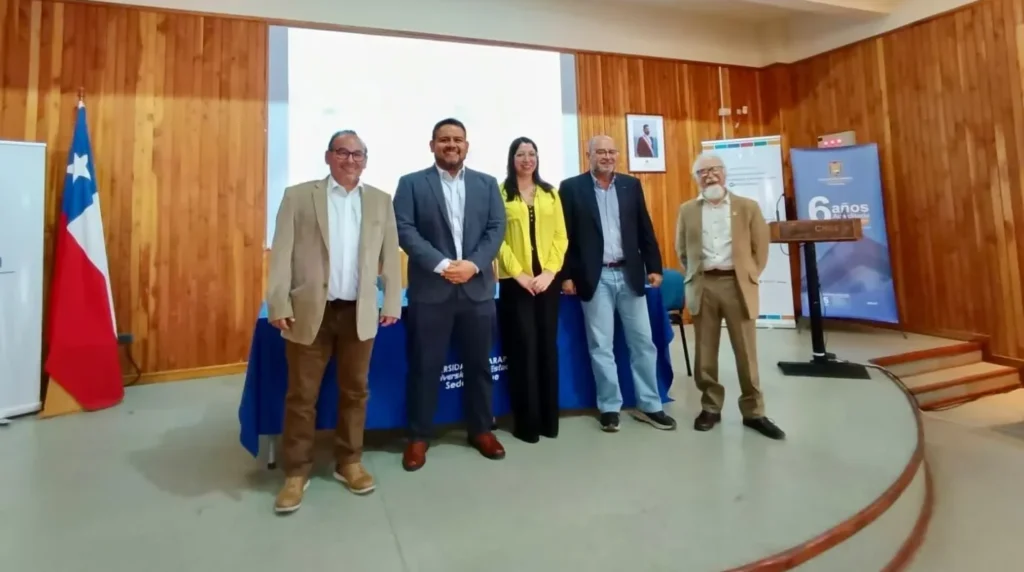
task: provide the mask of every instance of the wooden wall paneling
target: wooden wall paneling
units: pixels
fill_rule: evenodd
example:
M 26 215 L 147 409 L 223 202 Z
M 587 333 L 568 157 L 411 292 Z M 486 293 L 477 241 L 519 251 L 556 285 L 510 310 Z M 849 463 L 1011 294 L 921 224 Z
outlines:
M 992 52 L 995 56 L 995 65 L 988 74 L 993 83 L 993 102 L 1000 118 L 995 130 L 996 157 L 999 168 L 998 200 L 993 196 L 999 215 L 995 220 L 1000 246 L 999 257 L 1005 261 L 1004 298 L 1007 302 L 1007 320 L 1002 320 L 1006 327 L 1006 346 L 1024 351 L 1024 295 L 1021 270 L 1024 266 L 1024 208 L 1024 189 L 1021 185 L 1021 161 L 1024 157 L 1023 143 L 1016 138 L 1021 127 L 1020 94 L 1013 89 L 1014 82 L 1019 87 L 1019 78 L 1014 78 L 1010 71 L 1018 68 L 1015 34 L 1007 34 L 1004 17 L 1009 15 L 1003 10 L 1013 4 L 1005 0 L 990 2 L 985 12 L 987 25 L 992 24 L 992 33 L 989 40 L 994 44 Z
M 903 251 L 897 244 L 911 244 L 924 242 L 917 236 L 924 227 L 919 224 L 903 225 L 903 220 L 917 218 L 921 214 L 899 208 L 903 202 L 892 198 L 905 191 L 899 183 L 910 179 L 907 169 L 911 167 L 919 160 L 912 155 L 917 151 L 915 147 L 903 138 L 903 134 L 898 125 L 901 119 L 913 122 L 912 115 L 917 109 L 916 105 L 908 106 L 903 92 L 895 86 L 910 86 L 912 70 L 908 70 L 898 58 L 887 62 L 887 55 L 899 50 L 910 49 L 909 38 L 896 38 L 891 41 L 886 37 L 883 41 L 882 55 L 879 59 L 885 67 L 884 71 L 891 80 L 894 89 L 885 95 L 890 102 L 890 116 L 886 118 L 891 127 L 892 145 L 882 153 L 891 156 L 895 171 L 893 179 L 898 183 L 885 189 L 886 200 L 885 204 L 890 240 L 890 254 L 901 319 L 906 324 L 915 324 L 914 308 L 909 305 L 906 294 L 909 290 L 922 297 L 932 299 L 931 294 L 925 290 L 932 284 L 913 284 L 909 277 L 914 274 L 904 271 L 922 258 L 919 251 L 914 256 L 902 257 Z M 920 180 L 913 186 L 922 187 Z
M 785 67 L 788 80 L 772 70 L 761 70 L 771 88 L 761 104 L 776 107 L 789 147 L 813 146 L 815 135 L 847 129 L 856 129 L 859 141 L 879 143 L 888 233 L 901 319 L 907 329 L 925 331 L 969 331 L 991 335 L 991 352 L 1008 357 L 1024 358 L 1024 243 L 1024 106 L 1021 69 L 1024 50 L 1024 7 L 1021 0 L 982 0 L 955 12 Z
M 655 233 L 660 237 L 674 237 L 676 216 L 667 216 L 678 209 L 684 178 L 678 175 L 680 171 L 688 171 L 686 164 L 686 154 L 675 148 L 676 142 L 681 140 L 678 134 L 679 123 L 668 119 L 683 116 L 683 103 L 674 90 L 678 80 L 676 63 L 668 61 L 635 61 L 632 67 L 640 73 L 640 81 L 643 87 L 643 96 L 638 109 L 658 109 L 661 115 L 665 115 L 665 130 L 662 146 L 671 145 L 666 156 L 666 174 L 646 176 L 645 184 L 655 187 L 647 191 L 648 210 L 663 214 L 657 217 L 652 216 Z M 672 247 L 673 240 L 660 240 L 664 263 L 670 264 L 678 258 Z M 630 143 L 623 137 L 623 146 L 628 149 Z M 671 86 L 672 91 L 665 90 L 660 86 Z M 624 153 L 622 161 L 629 165 Z
M 907 329 L 972 331 L 991 335 L 993 353 L 1024 358 L 1024 197 L 1023 0 L 984 0 L 949 14 L 796 63 L 757 70 L 603 54 L 577 54 L 578 105 L 583 166 L 587 139 L 600 132 L 613 136 L 625 150 L 626 113 L 658 114 L 665 117 L 667 173 L 641 175 L 666 265 L 678 268 L 672 237 L 677 206 L 697 193 L 688 169 L 703 140 L 781 134 L 788 194 L 792 192 L 788 149 L 815 146 L 817 134 L 854 128 L 860 140 L 879 143 L 890 248 L 902 321 Z M 0 0 L 0 138 L 47 141 L 49 150 L 46 236 L 50 253 L 79 86 L 85 87 L 119 329 L 135 334 L 134 353 L 146 372 L 200 368 L 245 361 L 254 318 L 264 292 L 265 160 L 267 25 L 259 22 L 120 7 L 35 0 Z M 748 114 L 730 116 L 723 127 L 719 107 L 748 109 Z
M 972 267 L 977 276 L 986 276 L 990 281 L 998 279 L 998 272 L 993 273 L 991 268 L 999 262 L 991 260 L 995 250 L 989 247 L 994 239 L 991 203 L 984 197 L 989 183 L 989 147 L 985 140 L 986 126 L 992 123 L 991 110 L 985 109 L 983 81 L 986 73 L 984 59 L 978 52 L 986 43 L 978 36 L 984 32 L 973 10 L 955 14 L 957 41 L 964 41 L 965 45 L 959 48 L 960 99 L 953 104 L 963 106 L 964 120 L 964 149 L 955 151 L 952 162 L 964 171 L 958 182 L 964 192 L 958 198 L 965 213 L 970 213 L 951 234 L 960 234 L 960 240 L 951 240 L 947 247 L 952 249 Z M 985 317 L 991 315 L 999 305 L 998 297 L 987 292 L 979 299 L 973 314 L 966 314 L 959 308 L 960 317 L 950 316 L 948 320 L 955 322 L 965 319 L 987 329 L 995 325 Z M 934 322 L 943 318 L 929 314 L 926 307 L 917 309 L 916 319 L 922 322 Z M 909 194 L 906 198 L 909 208 L 925 209 L 921 198 Z M 913 137 L 912 131 L 902 124 L 898 129 L 906 140 Z M 973 283 L 970 276 L 962 274 L 953 278 L 965 285 Z M 924 276 L 925 268 L 908 267 L 915 277 Z M 998 332 L 992 332 L 994 337 L 998 337 Z M 964 252 L 966 246 L 971 252 Z
M 750 68 L 722 67 L 722 92 L 724 100 L 733 113 L 725 122 L 724 138 L 743 138 L 779 134 L 770 132 L 771 122 L 765 115 L 762 103 L 761 90 L 765 75 L 761 70 Z M 739 114 L 743 107 L 747 107 L 747 114 Z
M 664 117 L 667 144 L 666 173 L 636 173 L 642 181 L 664 262 L 668 267 L 679 268 L 679 262 L 673 246 L 676 216 L 679 205 L 696 195 L 696 186 L 690 174 L 690 167 L 703 141 L 729 137 L 742 137 L 765 134 L 766 124 L 774 120 L 774 112 L 769 119 L 758 101 L 761 75 L 757 69 L 721 68 L 722 85 L 718 66 L 603 54 L 577 54 L 577 83 L 581 154 L 581 169 L 587 169 L 586 144 L 593 135 L 606 134 L 616 139 L 622 154 L 618 168 L 625 173 L 628 169 L 625 115 L 629 113 L 660 115 Z M 718 113 L 724 93 L 726 101 L 723 106 L 735 108 L 748 107 L 748 115 L 727 118 L 724 131 Z
M 881 97 L 874 102 L 881 117 L 881 128 L 878 137 L 883 189 L 883 207 L 885 211 L 891 266 L 895 268 L 901 267 L 903 262 L 901 237 L 898 226 L 893 222 L 899 218 L 898 202 L 891 199 L 892 192 L 884 192 L 888 189 L 896 190 L 895 167 L 893 156 L 893 139 L 890 118 L 891 114 L 891 99 L 889 95 L 887 68 L 885 64 L 885 44 L 876 39 L 876 49 L 864 59 L 864 72 L 878 78 L 877 86 Z M 901 277 L 894 272 L 893 277 L 899 318 L 902 324 L 907 322 L 903 310 L 906 306 L 906 286 L 900 283 Z M 872 65 L 877 66 L 878 74 L 871 74 Z
M 84 87 L 119 331 L 134 334 L 133 353 L 145 373 L 153 374 L 243 362 L 247 357 L 252 328 L 262 297 L 262 249 L 265 224 L 265 158 L 267 25 L 258 22 L 101 5 L 31 0 L 0 0 L 0 138 L 42 141 L 48 143 L 47 252 L 51 253 L 79 87 Z
M 972 77 L 975 65 L 973 58 L 974 44 L 970 42 L 965 46 L 956 48 L 957 74 L 956 91 L 961 94 L 962 102 L 953 101 L 954 133 L 958 141 L 950 151 L 951 163 L 958 168 L 951 175 L 954 187 L 966 191 L 957 194 L 951 201 L 959 215 L 956 220 L 957 227 L 969 244 L 978 245 L 982 244 L 983 221 L 979 221 L 979 208 L 975 203 L 975 191 L 973 187 L 977 166 L 973 158 L 974 150 L 977 146 L 974 137 L 974 124 L 979 110 L 965 104 L 976 96 L 970 93 L 974 84 Z M 963 300 L 959 311 L 967 323 L 979 323 L 993 310 L 990 306 L 992 300 L 986 296 L 973 297 L 969 300 Z M 955 14 L 950 37 L 954 43 L 967 36 L 970 15 L 967 11 Z M 988 275 L 987 270 L 981 267 L 988 264 L 982 258 L 982 253 L 976 251 L 977 258 L 973 266 L 979 275 Z M 950 269 L 962 280 L 969 279 L 962 267 Z M 916 317 L 920 321 L 928 320 L 926 315 Z
M 1015 317 L 1010 326 L 1015 335 L 1015 356 L 1024 356 L 1024 164 L 1024 74 L 1024 7 L 1022 0 L 1002 1 L 995 3 L 999 8 L 994 11 L 995 26 L 1003 26 L 1002 43 L 1005 48 L 1006 61 L 1002 72 L 997 71 L 1005 81 L 1010 93 L 1011 118 L 1006 130 L 1013 147 L 1005 161 L 1010 170 L 1009 180 L 1003 190 L 1004 212 L 1003 223 L 1008 235 L 1007 255 L 1010 265 L 1010 277 L 1016 277 L 1010 295 L 1014 303 L 1013 311 Z M 1008 348 L 1014 347 L 1007 343 Z
M 792 199 L 794 195 L 789 151 L 792 144 L 792 138 L 789 134 L 789 124 L 793 121 L 792 110 L 794 94 L 792 77 L 789 66 L 779 64 L 758 70 L 757 79 L 759 112 L 761 117 L 762 135 L 781 135 L 783 178 L 783 192 L 788 199 L 782 207 L 788 219 L 793 220 L 797 218 Z M 802 250 L 785 244 L 772 247 L 779 248 L 789 256 L 793 293 L 794 309 L 797 316 L 801 315 L 802 305 L 800 294 L 800 283 Z

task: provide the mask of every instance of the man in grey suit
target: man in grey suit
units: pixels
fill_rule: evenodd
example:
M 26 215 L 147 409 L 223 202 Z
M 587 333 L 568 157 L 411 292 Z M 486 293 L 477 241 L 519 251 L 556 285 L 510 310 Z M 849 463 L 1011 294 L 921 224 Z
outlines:
M 408 256 L 407 351 L 408 355 L 407 400 L 410 439 L 403 456 L 404 469 L 415 472 L 425 464 L 441 382 L 440 378 L 453 336 L 463 365 L 463 397 L 469 444 L 489 459 L 504 459 L 505 451 L 492 432 L 492 383 L 490 359 L 495 318 L 495 278 L 492 265 L 503 241 L 506 223 L 504 205 L 495 178 L 463 167 L 469 145 L 464 124 L 451 118 L 436 123 L 429 146 L 435 157 L 435 164 L 424 170 L 402 176 L 393 199 L 400 244 Z

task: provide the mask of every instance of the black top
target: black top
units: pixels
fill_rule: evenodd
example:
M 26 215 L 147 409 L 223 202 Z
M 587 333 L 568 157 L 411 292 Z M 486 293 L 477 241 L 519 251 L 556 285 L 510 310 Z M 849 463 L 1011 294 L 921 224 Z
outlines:
M 536 233 L 536 220 L 534 207 L 532 205 L 528 205 L 529 221 L 529 229 L 532 248 L 532 261 L 533 275 L 538 276 L 542 271 L 542 266 L 540 262 L 537 244 Z

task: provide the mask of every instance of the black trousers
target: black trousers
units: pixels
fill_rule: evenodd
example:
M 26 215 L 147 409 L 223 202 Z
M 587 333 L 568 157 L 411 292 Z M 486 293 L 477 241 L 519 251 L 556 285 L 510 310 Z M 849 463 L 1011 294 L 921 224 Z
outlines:
M 524 440 L 535 440 L 540 435 L 553 438 L 558 435 L 559 413 L 559 369 L 557 341 L 560 294 L 556 284 L 540 295 L 533 295 L 524 289 L 513 279 L 502 279 L 500 283 L 498 306 L 500 332 L 504 354 L 507 359 L 511 407 L 514 420 L 514 436 Z
M 493 384 L 490 362 L 495 316 L 494 300 L 479 302 L 466 298 L 461 292 L 450 301 L 434 304 L 410 302 L 406 311 L 408 372 L 407 381 L 407 413 L 410 439 L 429 440 L 434 436 L 434 420 L 441 384 L 441 376 L 453 338 L 457 355 L 463 366 L 463 400 L 467 431 L 471 437 L 490 431 L 493 418 L 492 411 Z

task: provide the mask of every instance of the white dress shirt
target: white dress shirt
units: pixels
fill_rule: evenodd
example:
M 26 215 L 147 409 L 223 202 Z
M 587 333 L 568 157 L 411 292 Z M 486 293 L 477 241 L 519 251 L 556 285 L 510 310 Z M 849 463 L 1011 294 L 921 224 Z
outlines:
M 734 265 L 732 257 L 731 212 L 730 198 L 727 193 L 721 202 L 713 204 L 702 197 L 698 199 L 702 206 L 702 256 L 704 269 L 727 270 L 732 270 Z
M 461 168 L 454 177 L 447 171 L 438 167 L 437 169 L 441 180 L 446 209 L 451 226 L 453 239 L 456 251 L 456 258 L 461 260 L 463 255 L 463 230 L 465 210 L 465 167 Z M 451 264 L 451 260 L 444 258 L 433 271 L 441 274 Z
M 355 301 L 357 297 L 359 275 L 358 258 L 361 222 L 361 202 L 362 184 L 360 183 L 349 192 L 332 177 L 329 177 L 327 193 L 329 241 L 329 261 L 328 300 L 340 300 Z

